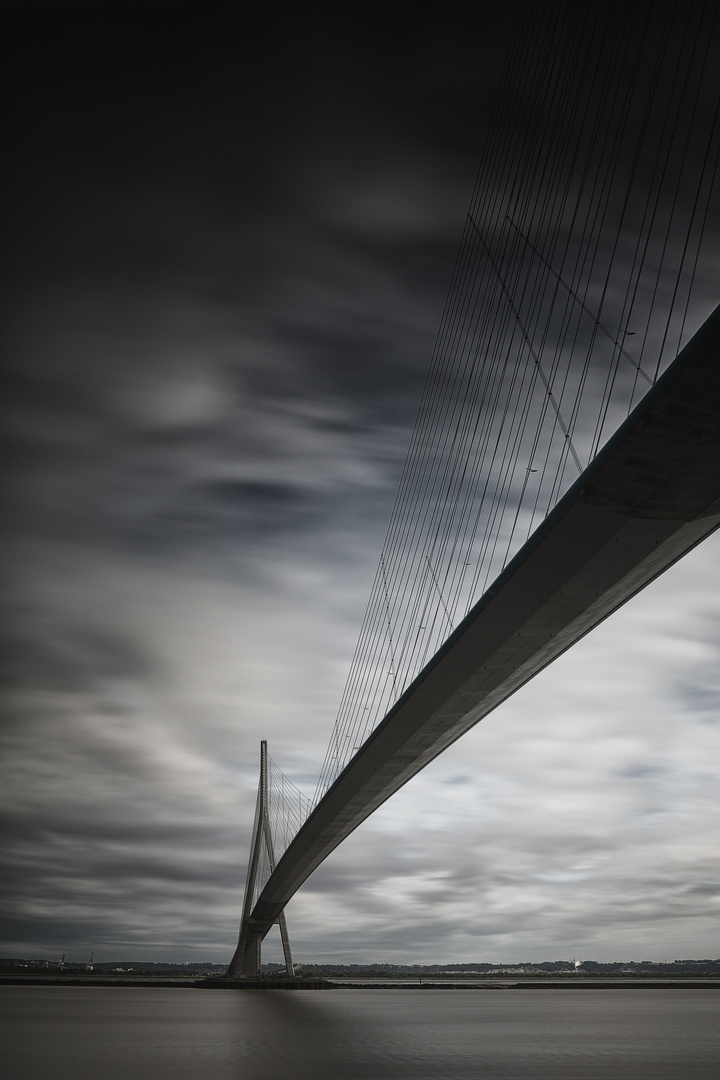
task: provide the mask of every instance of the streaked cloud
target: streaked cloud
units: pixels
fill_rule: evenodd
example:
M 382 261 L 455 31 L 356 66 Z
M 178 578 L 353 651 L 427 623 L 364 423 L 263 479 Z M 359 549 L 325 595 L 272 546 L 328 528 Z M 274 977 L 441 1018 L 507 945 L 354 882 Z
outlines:
M 39 135 L 17 155 L 19 198 L 10 326 L 6 560 L 7 679 L 0 806 L 7 825 L 2 843 L 7 920 L 0 947 L 4 955 L 68 953 L 74 959 L 229 959 L 235 942 L 255 796 L 259 739 L 300 787 L 312 794 L 357 635 L 442 309 L 507 31 L 504 7 L 468 4 L 473 40 L 430 28 L 389 26 L 368 76 L 362 45 L 329 20 L 310 59 L 295 58 L 295 105 L 251 65 L 220 88 L 206 43 L 183 38 L 156 80 L 140 65 L 139 111 L 113 89 L 118 72 L 86 74 L 81 94 L 49 64 L 26 93 L 27 127 Z M 716 915 L 717 611 L 718 542 L 710 540 L 479 726 L 387 804 L 314 875 L 287 910 L 297 959 L 433 961 L 710 953 Z M 327 34 L 347 51 L 348 70 L 328 92 Z M 187 56 L 195 56 L 208 84 L 186 84 Z M 248 41 L 264 40 L 263 16 L 255 11 Z M 73 116 L 78 129 L 62 135 L 61 116 Z

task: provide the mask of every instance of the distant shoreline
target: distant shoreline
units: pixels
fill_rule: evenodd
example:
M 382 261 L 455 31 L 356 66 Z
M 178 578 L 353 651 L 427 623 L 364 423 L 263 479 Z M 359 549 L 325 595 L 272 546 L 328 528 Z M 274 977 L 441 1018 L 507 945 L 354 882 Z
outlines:
M 370 980 L 356 981 L 313 978 L 292 980 L 269 977 L 229 982 L 222 978 L 174 977 L 169 978 L 150 976 L 119 977 L 115 976 L 18 974 L 14 975 L 0 975 L 0 985 L 13 986 L 164 988 L 232 990 L 307 990 L 311 989 L 416 990 L 543 990 L 563 989 L 580 990 L 604 989 L 720 989 L 720 980 L 716 976 L 683 978 L 654 976 L 645 978 L 629 977 L 562 978 L 500 980 L 496 978 L 436 979 Z

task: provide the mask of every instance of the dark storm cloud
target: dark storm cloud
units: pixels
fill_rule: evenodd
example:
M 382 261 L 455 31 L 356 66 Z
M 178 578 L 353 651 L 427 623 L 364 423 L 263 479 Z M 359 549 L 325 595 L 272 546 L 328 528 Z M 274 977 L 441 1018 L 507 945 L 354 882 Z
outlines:
M 105 200 L 91 197 L 80 213 L 60 198 L 49 243 L 52 256 L 68 254 L 62 269 L 45 256 L 49 239 L 37 221 L 26 246 L 35 252 L 14 317 L 13 381 L 15 405 L 10 426 L 18 462 L 17 498 L 35 501 L 34 511 L 59 530 L 91 530 L 93 514 L 122 534 L 153 508 L 171 517 L 170 529 L 158 524 L 157 535 L 193 533 L 208 510 L 207 535 L 213 533 L 212 499 L 195 499 L 204 481 L 217 492 L 230 463 L 251 482 L 290 480 L 305 489 L 362 478 L 362 456 L 398 468 L 405 436 L 392 434 L 395 424 L 410 422 L 437 316 L 425 303 L 428 293 L 438 301 L 438 278 L 450 266 L 454 238 L 447 234 L 448 185 L 457 197 L 462 185 L 445 165 L 428 177 L 428 149 L 409 146 L 391 166 L 371 155 L 365 178 L 334 176 L 329 166 L 307 180 L 313 197 L 275 205 L 275 216 L 257 225 L 254 206 L 240 205 L 234 215 L 215 204 L 212 184 L 199 192 L 186 185 L 169 198 L 149 180 L 143 189 L 101 175 L 96 183 L 107 188 Z M 365 187 L 373 182 L 385 201 L 386 222 L 377 223 Z M 394 175 L 394 189 L 386 191 L 388 170 Z M 357 436 L 365 433 L 365 446 L 357 454 Z M 149 543 L 154 532 L 151 519 L 144 533 Z M 91 178 L 76 182 L 94 192 Z M 425 182 L 407 183 L 415 171 Z
M 197 910 L 215 911 L 208 940 L 232 941 L 252 804 L 258 730 L 291 747 L 305 772 L 318 768 L 313 729 L 326 735 L 425 370 L 474 170 L 483 94 L 496 80 L 507 11 L 447 6 L 439 26 L 433 5 L 408 13 L 366 5 L 197 5 L 96 8 L 81 4 L 13 13 L 22 25 L 14 52 L 15 140 L 7 376 L 8 556 L 13 564 L 5 806 L 23 835 L 10 849 L 14 952 L 136 941 L 155 954 L 167 934 L 171 957 L 193 946 Z M 484 65 L 457 64 L 457 52 L 475 50 L 465 35 L 487 32 Z
M 261 736 L 282 766 L 311 791 L 348 666 L 435 337 L 513 12 L 499 4 L 260 4 L 14 5 L 12 211 L 8 240 L 6 533 L 8 670 L 2 795 L 10 922 L 3 949 L 9 954 L 100 950 L 105 958 L 228 959 L 236 935 Z M 644 661 L 642 710 L 627 668 L 576 660 L 570 679 L 506 717 L 507 742 L 492 723 L 380 814 L 312 878 L 288 912 L 301 957 L 443 959 L 507 948 L 514 955 L 541 940 L 566 955 L 569 938 L 597 946 L 632 939 L 627 925 L 661 919 L 671 896 L 678 925 L 706 924 L 713 714 L 709 696 L 716 657 L 699 564 L 657 608 L 690 598 L 685 623 L 663 637 L 655 608 L 641 628 L 662 657 Z M 667 673 L 679 714 L 690 703 L 686 742 L 673 744 Z M 637 626 L 617 632 L 620 651 L 630 657 Z M 674 794 L 665 834 L 655 823 L 667 792 Z M 592 704 L 608 683 L 620 688 L 604 706 Z M 683 686 L 677 653 L 695 673 Z
M 114 635 L 110 629 L 71 624 L 67 617 L 54 622 L 47 610 L 23 608 L 22 612 L 8 611 L 8 616 L 17 616 L 6 623 L 4 630 L 3 654 L 9 677 L 23 685 L 70 690 L 87 686 L 89 682 L 108 679 L 142 678 L 153 674 L 153 665 L 148 654 L 120 635 Z

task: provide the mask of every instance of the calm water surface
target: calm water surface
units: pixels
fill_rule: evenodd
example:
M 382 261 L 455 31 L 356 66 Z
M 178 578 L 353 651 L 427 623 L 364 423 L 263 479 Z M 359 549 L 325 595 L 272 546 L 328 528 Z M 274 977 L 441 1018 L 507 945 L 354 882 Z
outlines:
M 568 1080 L 671 1080 L 717 1080 L 720 1072 L 720 990 L 400 990 L 242 991 L 175 989 L 0 986 L 3 1031 L 0 1055 L 5 1080 L 81 1079 L 98 1076 L 103 1080 L 346 1080 Z

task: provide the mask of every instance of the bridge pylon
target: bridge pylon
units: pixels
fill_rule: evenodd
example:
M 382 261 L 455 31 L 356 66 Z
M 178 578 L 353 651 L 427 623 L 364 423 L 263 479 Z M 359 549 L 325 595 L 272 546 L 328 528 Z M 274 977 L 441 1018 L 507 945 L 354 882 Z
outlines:
M 248 867 L 238 945 L 227 972 L 228 980 L 246 977 L 258 978 L 261 968 L 261 943 L 267 932 L 267 924 L 256 925 L 258 921 L 251 918 L 262 851 L 264 846 L 271 874 L 275 870 L 276 860 L 269 813 L 268 768 L 267 741 L 261 740 L 260 775 L 253 832 Z M 281 911 L 275 922 L 279 927 L 288 978 L 295 978 L 285 914 Z

